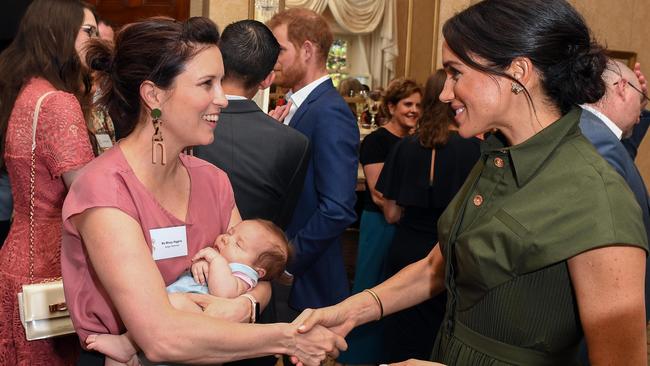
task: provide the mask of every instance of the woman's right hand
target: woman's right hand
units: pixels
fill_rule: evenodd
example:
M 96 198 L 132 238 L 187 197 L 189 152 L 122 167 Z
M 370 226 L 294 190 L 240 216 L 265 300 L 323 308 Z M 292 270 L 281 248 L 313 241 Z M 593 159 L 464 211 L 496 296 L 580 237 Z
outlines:
M 238 297 L 230 299 L 218 297 L 206 294 L 188 293 L 185 295 L 203 309 L 203 313 L 212 317 L 233 322 L 246 323 L 250 320 L 250 311 L 251 303 L 249 299 L 242 297 Z
M 321 325 L 317 324 L 311 325 L 308 331 L 304 329 L 303 325 L 306 318 L 312 315 L 313 310 L 307 309 L 290 324 L 290 328 L 294 334 L 294 350 L 290 351 L 292 361 L 297 364 L 307 366 L 313 365 L 317 366 L 329 356 L 333 358 L 337 358 L 340 351 L 345 351 L 348 345 L 342 335 L 337 334 Z

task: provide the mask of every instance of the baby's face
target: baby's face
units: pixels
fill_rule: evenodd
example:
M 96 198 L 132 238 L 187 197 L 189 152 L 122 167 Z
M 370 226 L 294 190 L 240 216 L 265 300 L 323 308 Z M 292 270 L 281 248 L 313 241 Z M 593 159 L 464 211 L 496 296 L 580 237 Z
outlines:
M 224 234 L 219 235 L 216 240 L 214 246 L 228 262 L 235 262 L 245 264 L 252 267 L 255 261 L 264 250 L 265 236 L 266 230 L 260 225 L 253 221 L 243 221 L 231 228 Z

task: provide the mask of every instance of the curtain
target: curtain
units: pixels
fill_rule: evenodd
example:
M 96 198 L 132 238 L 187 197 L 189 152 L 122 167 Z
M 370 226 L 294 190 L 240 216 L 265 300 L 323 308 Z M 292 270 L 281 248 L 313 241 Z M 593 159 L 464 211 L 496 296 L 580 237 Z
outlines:
M 328 7 L 339 25 L 348 32 L 356 34 L 373 33 L 383 18 L 386 0 L 286 0 L 285 5 L 290 8 L 300 7 L 310 9 L 320 14 Z
M 349 32 L 358 34 L 363 33 L 370 33 L 374 31 L 382 20 L 384 15 L 385 4 L 386 0 L 356 0 L 338 1 L 330 0 L 328 3 L 329 7 L 337 22 L 345 29 Z
M 288 8 L 307 8 L 312 10 L 320 14 L 323 12 L 328 5 L 328 0 L 286 0 L 284 5 Z
M 377 85 L 386 86 L 395 77 L 396 71 L 396 62 L 398 55 L 396 8 L 396 1 L 389 0 L 386 4 L 386 8 L 384 14 L 384 19 L 381 25 L 372 35 L 371 50 L 370 52 L 371 56 L 369 60 L 370 68 L 373 81 L 373 85 Z

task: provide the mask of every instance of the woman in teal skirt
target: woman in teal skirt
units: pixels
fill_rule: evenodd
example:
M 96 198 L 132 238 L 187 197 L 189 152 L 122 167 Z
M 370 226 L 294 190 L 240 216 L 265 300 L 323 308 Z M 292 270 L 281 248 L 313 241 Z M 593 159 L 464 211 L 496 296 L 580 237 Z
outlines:
M 624 180 L 603 160 L 581 133 L 578 124 L 581 112 L 577 105 L 596 102 L 604 95 L 606 86 L 601 76 L 608 62 L 601 47 L 593 41 L 582 16 L 564 0 L 484 0 L 454 16 L 444 25 L 443 62 L 448 78 L 439 99 L 451 105 L 460 135 L 466 138 L 488 131 L 492 132 L 481 145 L 481 156 L 465 183 L 438 222 L 439 243 L 426 258 L 411 265 L 374 288 L 351 297 L 337 305 L 305 314 L 302 332 L 319 323 L 340 333 L 425 300 L 447 288 L 446 316 L 434 346 L 432 361 L 453 365 L 575 365 L 578 346 L 584 336 L 591 364 L 647 365 L 644 295 L 645 264 L 648 246 L 640 210 Z
M 359 242 L 352 293 L 357 293 L 383 282 L 387 277 L 385 269 L 386 255 L 395 232 L 395 226 L 385 220 L 383 210 L 384 200 L 381 193 L 377 191 L 376 184 L 387 157 L 393 146 L 416 127 L 421 111 L 422 90 L 416 82 L 410 79 L 400 78 L 391 81 L 382 98 L 383 111 L 390 118 L 388 122 L 365 137 L 361 144 L 359 160 L 366 178 L 364 196 L 364 206 L 361 217 Z M 383 358 L 383 325 L 381 321 L 355 329 L 346 339 L 349 347 L 336 361 L 348 364 L 366 364 L 379 363 Z

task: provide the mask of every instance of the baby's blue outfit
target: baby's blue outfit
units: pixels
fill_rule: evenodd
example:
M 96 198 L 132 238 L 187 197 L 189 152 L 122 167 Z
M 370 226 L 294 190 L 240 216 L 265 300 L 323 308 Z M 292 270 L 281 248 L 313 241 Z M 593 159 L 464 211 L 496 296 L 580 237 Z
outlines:
M 186 271 L 173 283 L 166 287 L 167 293 L 191 293 L 208 294 L 208 285 L 202 285 L 196 282 L 190 272 Z

